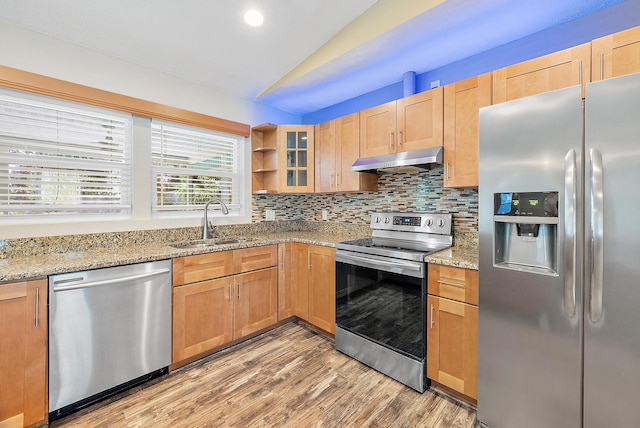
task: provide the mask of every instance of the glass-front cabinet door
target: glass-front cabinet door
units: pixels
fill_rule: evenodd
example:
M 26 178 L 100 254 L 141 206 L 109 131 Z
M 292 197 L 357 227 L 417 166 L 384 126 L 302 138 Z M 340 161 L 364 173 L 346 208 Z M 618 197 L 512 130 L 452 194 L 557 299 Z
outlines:
M 278 170 L 280 171 L 279 182 L 279 191 L 282 193 L 302 193 L 314 191 L 314 126 L 294 125 L 296 126 L 278 126 L 279 137 L 280 163 Z

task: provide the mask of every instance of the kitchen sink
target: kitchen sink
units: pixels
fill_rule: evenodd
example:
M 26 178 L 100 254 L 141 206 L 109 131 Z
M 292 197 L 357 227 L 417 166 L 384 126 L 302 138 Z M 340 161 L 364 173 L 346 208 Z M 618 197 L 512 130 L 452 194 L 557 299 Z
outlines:
M 187 249 L 202 248 L 215 247 L 215 246 L 231 244 L 249 242 L 253 240 L 249 238 L 227 239 L 218 239 L 214 238 L 212 239 L 202 239 L 190 241 L 176 243 L 170 244 L 172 247 L 180 249 Z

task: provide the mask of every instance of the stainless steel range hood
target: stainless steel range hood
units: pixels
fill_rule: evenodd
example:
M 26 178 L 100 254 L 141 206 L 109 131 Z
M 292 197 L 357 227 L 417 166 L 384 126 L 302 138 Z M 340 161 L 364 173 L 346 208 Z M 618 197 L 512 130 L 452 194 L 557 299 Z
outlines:
M 412 151 L 388 154 L 358 159 L 351 167 L 352 171 L 360 172 L 381 170 L 390 172 L 397 171 L 401 172 L 406 171 L 414 171 L 427 169 L 431 169 L 443 162 L 443 146 L 438 146 L 430 148 Z

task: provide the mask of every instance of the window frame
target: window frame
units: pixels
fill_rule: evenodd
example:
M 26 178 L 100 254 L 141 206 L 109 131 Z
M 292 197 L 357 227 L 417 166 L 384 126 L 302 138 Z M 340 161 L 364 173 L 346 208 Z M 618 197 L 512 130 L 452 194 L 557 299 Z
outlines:
M 132 169 L 133 125 L 131 115 L 121 112 L 8 89 L 0 87 L 0 97 L 22 106 L 23 115 L 9 116 L 17 119 L 13 121 L 16 127 L 25 126 L 27 122 L 37 123 L 37 128 L 30 126 L 31 129 L 40 129 L 51 134 L 46 136 L 35 132 L 27 138 L 26 144 L 30 145 L 32 150 L 43 150 L 48 153 L 33 157 L 23 154 L 0 154 L 9 161 L 9 169 L 11 164 L 25 164 L 24 172 L 46 174 L 48 170 L 55 178 L 54 185 L 62 187 L 60 177 L 78 171 L 77 177 L 85 181 L 92 166 L 97 167 L 96 171 L 107 172 L 99 168 L 119 170 L 122 174 L 121 195 L 120 203 L 116 205 L 107 203 L 102 206 L 102 210 L 120 210 L 103 215 L 126 218 L 131 214 L 132 203 L 131 174 Z M 80 153 L 79 149 L 87 147 L 84 141 L 73 141 L 78 124 L 88 133 L 82 135 L 82 139 L 87 138 L 99 128 L 93 124 L 105 120 L 112 120 L 123 123 L 120 145 L 122 149 L 121 158 L 122 162 L 111 162 L 106 154 L 98 153 L 104 156 L 100 159 L 95 158 L 86 162 L 81 159 L 60 155 L 55 157 L 54 152 Z M 76 218 L 101 216 L 100 208 L 93 204 L 68 204 L 66 209 L 61 206 L 60 213 L 52 213 L 58 205 L 54 204 L 50 205 L 41 200 L 39 204 L 26 203 L 25 210 L 42 212 L 27 214 L 0 214 L 0 219 L 31 219 L 35 222 L 41 221 L 46 215 L 61 218 Z M 36 188 L 46 189 L 47 179 L 35 180 Z M 4 195 L 11 201 L 8 195 L 3 194 L 0 203 L 0 211 L 4 211 Z M 7 185 L 14 179 L 14 175 L 7 175 Z M 55 134 L 67 132 L 67 136 L 62 138 Z M 90 190 L 79 186 L 77 190 L 81 192 Z M 53 117 L 63 119 L 53 122 Z M 20 206 L 16 204 L 14 210 L 19 210 Z M 21 182 L 18 175 L 17 183 Z M 46 138 L 52 138 L 49 142 Z
M 252 201 L 250 176 L 251 152 L 248 147 L 249 125 L 109 92 L 0 65 L 0 86 L 59 99 L 79 102 L 83 104 L 131 113 L 133 118 L 132 187 L 132 205 L 131 214 L 127 218 L 99 215 L 93 215 L 89 218 L 52 218 L 48 216 L 39 217 L 36 221 L 32 219 L 0 219 L 0 249 L 4 239 L 31 237 L 97 233 L 184 227 L 202 227 L 202 212 L 197 212 L 176 216 L 153 216 L 151 210 L 151 136 L 150 125 L 151 119 L 160 119 L 168 122 L 213 130 L 242 138 L 243 152 L 240 161 L 240 172 L 243 178 L 241 204 L 235 215 L 222 216 L 214 210 L 209 215 L 215 224 L 245 224 L 251 222 Z

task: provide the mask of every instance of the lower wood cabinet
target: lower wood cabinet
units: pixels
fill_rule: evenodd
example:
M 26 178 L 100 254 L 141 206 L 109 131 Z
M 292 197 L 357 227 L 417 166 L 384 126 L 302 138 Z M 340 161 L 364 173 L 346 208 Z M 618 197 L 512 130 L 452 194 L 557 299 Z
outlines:
M 335 251 L 333 248 L 316 246 L 309 246 L 309 258 L 308 297 L 309 301 L 308 308 L 308 321 L 312 324 L 330 333 L 335 334 Z
M 234 325 L 234 340 L 243 337 L 270 326 L 277 322 L 277 267 L 251 272 L 234 276 L 235 284 Z
M 477 399 L 478 319 L 478 271 L 430 264 L 428 268 L 427 331 L 427 377 L 438 383 L 462 394 L 473 401 Z
M 174 363 L 205 352 L 230 342 L 233 338 L 233 277 L 226 277 L 217 279 L 195 283 L 174 288 L 173 303 L 173 352 L 172 359 Z
M 215 349 L 275 324 L 277 320 L 278 272 L 277 267 L 277 246 L 273 245 L 178 258 L 173 261 L 174 270 L 173 335 L 172 364 L 176 366 L 188 359 Z M 198 278 L 199 281 L 184 285 L 185 278 Z M 201 280 L 206 274 L 212 277 Z M 178 271 L 178 281 L 176 281 L 176 267 Z
M 293 248 L 292 262 L 293 266 L 293 311 L 296 316 L 330 333 L 335 334 L 335 249 L 331 248 L 300 243 L 294 243 Z
M 294 282 L 293 279 L 294 272 L 293 263 L 293 251 L 294 243 L 282 243 L 278 245 L 278 321 L 294 316 L 293 287 Z
M 47 411 L 46 372 L 47 350 L 47 280 L 41 280 L 17 282 L 0 286 L 0 427 L 20 427 L 44 423 Z
M 477 399 L 477 342 L 478 308 L 472 305 L 434 296 L 428 296 L 428 305 L 429 315 L 428 326 L 427 377 L 441 384 L 451 388 L 473 399 Z

